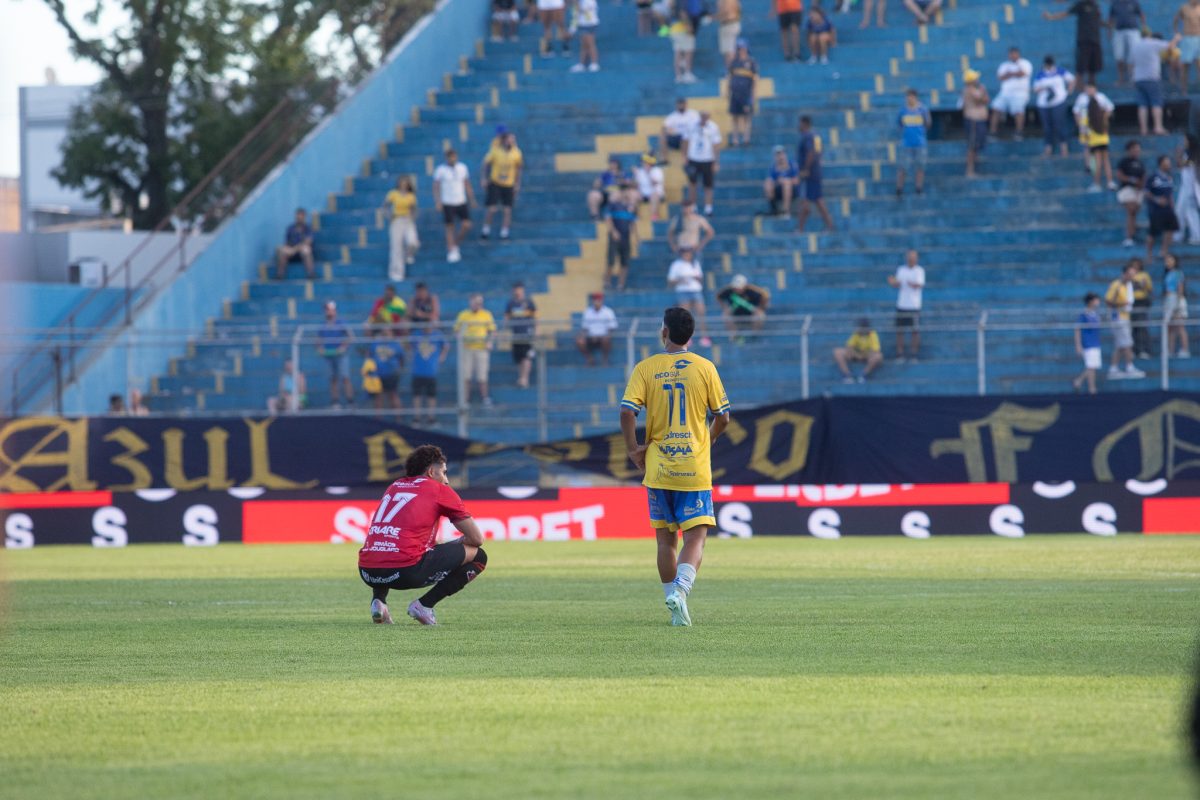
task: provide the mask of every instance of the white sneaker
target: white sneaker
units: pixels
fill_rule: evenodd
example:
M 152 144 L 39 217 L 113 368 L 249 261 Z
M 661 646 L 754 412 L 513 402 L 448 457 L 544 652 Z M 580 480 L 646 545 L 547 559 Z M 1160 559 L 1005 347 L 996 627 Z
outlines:
M 407 614 L 422 625 L 432 626 L 437 624 L 436 617 L 433 609 L 425 607 L 421 604 L 419 600 L 414 600 L 408 607 Z
M 1094 183 L 1089 185 L 1087 189 L 1087 193 L 1098 193 L 1102 191 L 1102 187 Z
M 510 230 L 506 227 L 501 229 L 499 235 L 499 239 L 505 240 L 509 238 L 510 234 Z
M 1118 187 L 1115 181 L 1108 181 L 1107 187 L 1109 191 L 1117 191 Z
M 819 62 L 818 61 L 817 57 L 813 56 L 812 56 L 805 62 L 809 65 L 815 65 Z
M 1127 374 L 1125 371 L 1121 370 L 1114 366 L 1109 369 L 1107 374 L 1109 379 L 1117 380 L 1126 378 Z
M 406 258 L 406 263 L 410 265 L 415 264 L 416 259 L 414 255 L 407 255 Z
M 822 56 L 819 61 L 820 64 L 824 65 L 828 65 L 829 61 L 827 56 Z
M 1176 358 L 1190 358 L 1191 356 L 1190 352 L 1186 350 L 1181 350 L 1176 354 Z
M 1131 247 L 1135 246 L 1134 240 L 1130 238 L 1123 239 L 1122 246 L 1125 247 Z
M 1146 378 L 1146 373 L 1134 367 L 1130 366 L 1125 369 L 1125 377 L 1132 379 Z
M 580 73 L 584 72 L 587 68 L 584 64 L 580 63 L 576 63 L 570 67 L 569 72 L 574 73 Z
M 394 624 L 388 608 L 386 604 L 377 599 L 373 599 L 370 606 L 372 621 L 376 624 Z
M 703 212 L 705 215 L 709 215 L 713 214 L 713 206 L 710 204 L 705 206 Z
M 448 252 L 447 257 L 447 262 L 452 263 L 458 263 L 461 259 L 461 254 L 458 248 L 456 248 Z
M 855 384 L 857 381 L 855 377 L 851 376 L 846 376 L 842 379 L 843 384 Z
M 589 72 L 597 72 L 601 70 L 598 63 L 592 62 L 587 68 Z

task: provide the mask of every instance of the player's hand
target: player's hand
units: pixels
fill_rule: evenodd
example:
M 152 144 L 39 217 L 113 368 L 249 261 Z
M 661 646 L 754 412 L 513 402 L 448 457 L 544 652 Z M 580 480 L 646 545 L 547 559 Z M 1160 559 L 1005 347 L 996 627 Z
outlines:
M 645 472 L 646 452 L 648 448 L 648 444 L 643 444 L 628 453 L 630 459 L 639 471 Z

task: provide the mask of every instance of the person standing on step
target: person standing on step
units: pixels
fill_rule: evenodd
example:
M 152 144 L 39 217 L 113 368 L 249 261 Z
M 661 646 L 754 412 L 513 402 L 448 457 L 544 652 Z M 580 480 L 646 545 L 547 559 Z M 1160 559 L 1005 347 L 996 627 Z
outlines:
M 990 98 L 987 90 L 980 81 L 981 74 L 975 70 L 967 70 L 963 75 L 964 85 L 961 100 L 967 141 L 966 156 L 966 178 L 976 178 L 976 166 L 979 155 L 986 146 L 988 130 L 989 106 Z
M 693 249 L 685 246 L 670 266 L 667 277 L 667 283 L 675 291 L 676 305 L 689 310 L 698 322 L 701 335 L 700 344 L 707 347 L 712 345 L 712 341 L 707 334 L 706 315 L 706 308 L 704 300 L 704 278 L 702 268 L 697 260 Z
M 506 38 L 510 41 L 516 41 L 520 15 L 516 7 L 516 0 L 492 0 L 492 7 L 491 42 L 501 42 Z
M 518 371 L 516 385 L 520 388 L 528 388 L 531 369 L 535 356 L 534 343 L 537 333 L 537 307 L 527 295 L 524 283 L 518 282 L 513 287 L 511 296 L 505 308 L 505 318 L 511 332 L 512 360 Z
M 886 0 L 864 0 L 862 21 L 859 25 L 860 29 L 865 29 L 870 27 L 872 16 L 872 10 L 876 11 L 876 26 L 881 29 L 885 27 L 885 20 Z
M 436 209 L 443 215 L 448 263 L 461 262 L 460 246 L 471 228 L 470 209 L 476 204 L 468 168 L 458 160 L 457 153 L 452 147 L 446 151 L 444 162 L 436 168 L 433 174 L 433 191 Z
M 1124 86 L 1130 78 L 1132 62 L 1132 47 L 1141 37 L 1141 30 L 1147 23 L 1143 12 L 1137 0 L 1112 0 L 1107 26 L 1113 30 L 1112 43 L 1113 56 L 1117 63 L 1117 86 Z
M 735 56 L 737 42 L 740 36 L 741 28 L 741 5 L 740 0 L 718 0 L 717 5 L 716 17 L 718 24 L 718 39 L 719 51 L 724 60 L 727 70 Z
M 736 44 L 736 52 L 728 70 L 729 111 L 732 121 L 732 129 L 730 135 L 730 146 L 745 146 L 750 144 L 751 134 L 751 119 L 754 112 L 756 86 L 758 75 L 758 67 L 756 61 L 750 56 L 747 41 L 740 38 Z
M 1084 370 L 1071 382 L 1076 392 L 1080 391 L 1085 382 L 1087 385 L 1089 394 L 1096 394 L 1096 372 L 1103 367 L 1100 332 L 1101 320 L 1098 311 L 1100 303 L 1099 296 L 1089 291 L 1084 297 L 1085 309 L 1080 315 L 1074 333 L 1076 353 L 1083 359 Z
M 1169 254 L 1173 233 L 1180 228 L 1174 209 L 1174 182 L 1172 174 L 1172 164 L 1169 156 L 1164 155 L 1159 157 L 1155 170 L 1147 180 L 1145 198 L 1149 221 L 1149 228 L 1147 238 L 1147 261 L 1152 263 L 1154 259 L 1154 239 L 1160 237 L 1162 254 L 1164 258 Z
M 905 263 L 896 269 L 895 274 L 888 277 L 888 282 L 891 287 L 898 289 L 895 315 L 897 363 L 904 363 L 906 359 L 904 337 L 905 329 L 909 331 L 909 340 L 908 359 L 915 363 L 919 360 L 920 340 L 920 317 L 923 301 L 923 291 L 926 281 L 925 270 L 919 263 L 918 252 L 914 249 L 907 251 Z
M 541 40 L 541 57 L 550 58 L 554 56 L 554 33 L 556 28 L 563 58 L 569 56 L 569 38 L 565 18 L 565 0 L 536 0 L 539 15 L 543 28 L 543 36 Z
M 1046 158 L 1053 155 L 1057 145 L 1061 156 L 1065 157 L 1068 153 L 1067 136 L 1068 97 L 1075 85 L 1075 76 L 1067 70 L 1057 65 L 1052 54 L 1044 57 L 1042 69 L 1034 76 L 1033 89 L 1036 94 L 1036 104 L 1043 129 L 1045 146 L 1043 154 Z
M 671 219 L 668 225 L 667 236 L 668 244 L 673 253 L 677 254 L 686 249 L 693 250 L 698 262 L 705 247 L 715 236 L 714 229 L 706 218 L 697 213 L 695 201 L 686 199 L 680 206 L 680 213 Z
M 719 128 L 707 111 L 702 111 L 698 123 L 684 133 L 687 161 L 685 173 L 689 183 L 689 197 L 693 202 L 698 201 L 697 190 L 698 185 L 703 186 L 704 214 L 709 215 L 713 214 L 712 196 L 715 176 L 718 171 L 722 136 Z
M 608 204 L 606 229 L 608 233 L 606 255 L 605 286 L 611 286 L 619 291 L 625 291 L 632 249 L 637 239 L 638 194 L 632 185 L 624 183 L 620 194 Z
M 598 72 L 600 68 L 596 40 L 596 35 L 599 25 L 598 4 L 597 0 L 576 0 L 576 10 L 575 25 L 579 38 L 579 62 L 572 66 L 570 72 L 577 73 L 585 71 Z
M 347 404 L 352 406 L 354 395 L 351 385 L 350 372 L 349 351 L 354 338 L 350 328 L 338 318 L 336 302 L 329 300 L 324 305 L 324 323 L 318 330 L 318 352 L 326 361 L 330 370 L 330 393 L 332 408 L 337 409 L 341 408 L 343 394 Z
M 787 62 L 797 61 L 801 59 L 801 27 L 803 15 L 803 0 L 772 0 L 772 8 L 778 19 L 782 52 Z
M 1134 350 L 1136 357 L 1140 359 L 1148 359 L 1152 357 L 1151 346 L 1151 332 L 1148 326 L 1153 294 L 1153 279 L 1140 261 L 1133 277 L 1133 303 L 1130 313 L 1130 317 L 1133 328 Z
M 521 176 L 523 169 L 523 157 L 520 149 L 516 147 L 514 134 L 506 131 L 501 137 L 499 145 L 492 148 L 484 158 L 482 176 L 486 208 L 480 238 L 488 239 L 491 232 L 491 221 L 497 207 L 502 207 L 499 238 L 504 240 L 509 238 L 515 196 L 519 193 Z
M 1134 247 L 1137 225 L 1137 216 L 1143 204 L 1146 175 L 1146 167 L 1140 158 L 1141 152 L 1140 142 L 1130 139 L 1125 146 L 1125 157 L 1117 163 L 1116 176 L 1119 183 L 1117 199 L 1126 212 L 1124 247 Z
M 397 179 L 396 187 L 387 193 L 384 201 L 391 213 L 391 221 L 389 227 L 390 254 L 389 259 L 389 280 L 397 282 L 405 279 L 406 265 L 414 263 L 420 243 L 415 220 L 415 210 L 418 203 L 411 178 L 404 176 Z
M 402 344 L 396 338 L 395 329 L 387 326 L 374 331 L 374 337 L 368 346 L 369 358 L 375 363 L 375 370 L 380 382 L 380 392 L 374 395 L 374 404 L 376 409 L 382 409 L 385 403 L 391 408 L 399 410 L 402 406 L 398 391 L 399 383 L 404 361 L 404 352 Z
M 823 199 L 823 188 L 821 164 L 823 149 L 821 137 L 813 132 L 811 118 L 807 115 L 799 117 L 799 142 L 797 150 L 798 183 L 797 190 L 800 206 L 797 224 L 797 231 L 803 231 L 806 225 L 811 206 L 815 206 L 822 218 L 826 232 L 831 232 L 834 228 L 832 217 Z
M 1059 13 L 1043 12 L 1043 18 L 1048 21 L 1062 20 L 1074 14 L 1077 18 L 1075 60 L 1076 72 L 1084 83 L 1097 80 L 1103 66 L 1101 29 L 1104 24 L 1101 10 L 1096 0 L 1077 0 L 1067 9 Z
M 1109 379 L 1122 379 L 1145 378 L 1145 373 L 1134 367 L 1133 343 L 1131 321 L 1131 313 L 1133 301 L 1133 277 L 1141 264 L 1140 259 L 1132 259 L 1123 269 L 1120 275 L 1110 283 L 1104 298 L 1106 305 L 1110 308 L 1114 342 L 1114 350 L 1108 375 Z M 1125 365 L 1123 370 L 1119 365 L 1123 360 Z
M 1200 80 L 1200 0 L 1190 0 L 1179 7 L 1172 21 L 1172 29 L 1182 35 L 1179 45 L 1181 74 L 1181 90 L 1184 95 L 1188 95 L 1188 84 L 1190 69 L 1195 66 L 1198 80 Z
M 460 312 L 454 325 L 454 330 L 461 338 L 460 350 L 464 385 L 464 397 L 470 402 L 472 385 L 477 386 L 483 405 L 487 407 L 492 406 L 489 390 L 490 353 L 494 346 L 494 340 L 497 327 L 492 313 L 483 307 L 483 294 L 473 293 L 469 298 L 469 307 Z
M 1133 78 L 1138 100 L 1138 118 L 1140 134 L 1143 138 L 1149 135 L 1147 123 L 1149 118 L 1153 123 L 1153 135 L 1168 135 L 1163 123 L 1164 93 L 1162 83 L 1163 53 L 1178 45 L 1182 37 L 1178 33 L 1168 42 L 1163 40 L 1159 34 L 1153 33 L 1135 43 L 1132 50 Z
M 908 88 L 905 94 L 905 102 L 897 117 L 897 124 L 901 131 L 901 157 L 897 168 L 896 189 L 897 198 L 903 195 L 906 179 L 906 168 L 914 173 L 914 186 L 917 194 L 923 193 L 927 158 L 927 133 L 931 123 L 930 111 L 920 102 L 916 89 Z
M 1109 130 L 1111 115 L 1116 107 L 1105 94 L 1098 91 L 1094 83 L 1089 83 L 1078 97 L 1073 108 L 1081 142 L 1085 149 L 1085 165 L 1094 177 L 1094 182 L 1088 187 L 1088 191 L 1093 193 L 1100 192 L 1106 187 L 1111 191 L 1116 190 L 1117 186 L 1113 179 L 1109 150 L 1110 140 Z
M 427 321 L 414 326 L 414 331 L 406 343 L 412 357 L 411 382 L 412 400 L 414 412 L 414 424 L 436 425 L 437 403 L 437 377 L 441 366 L 447 358 L 450 351 L 450 343 L 434 323 Z M 422 418 L 422 410 L 426 414 Z
M 1190 354 L 1188 333 L 1185 323 L 1188 317 L 1185 280 L 1183 273 L 1174 254 L 1164 258 L 1164 276 L 1163 280 L 1164 302 L 1164 310 L 1163 315 L 1169 326 L 1167 344 L 1167 352 L 1177 358 L 1189 358 Z M 1178 350 L 1174 349 L 1177 342 Z
M 1000 82 L 1000 89 L 992 104 L 991 134 L 995 135 L 1006 116 L 1013 116 L 1015 124 L 1014 141 L 1022 141 L 1026 117 L 1026 110 L 1030 100 L 1030 88 L 1033 71 L 1030 61 L 1021 57 L 1019 48 L 1012 46 L 1009 51 L 1008 59 L 997 68 L 997 76 Z
M 933 20 L 936 14 L 942 8 L 942 0 L 904 0 L 904 5 L 912 14 L 917 25 L 927 25 Z
M 692 70 L 696 44 L 696 36 L 685 6 L 681 2 L 677 8 L 675 21 L 670 25 L 669 32 L 672 46 L 673 58 L 674 79 L 677 84 L 688 84 L 695 83 L 698 79 Z
M 665 178 L 662 168 L 657 165 L 657 160 L 652 152 L 647 152 L 641 156 L 634 170 L 634 176 L 642 203 L 648 203 L 652 221 L 659 221 L 661 213 L 661 206 L 665 198 Z

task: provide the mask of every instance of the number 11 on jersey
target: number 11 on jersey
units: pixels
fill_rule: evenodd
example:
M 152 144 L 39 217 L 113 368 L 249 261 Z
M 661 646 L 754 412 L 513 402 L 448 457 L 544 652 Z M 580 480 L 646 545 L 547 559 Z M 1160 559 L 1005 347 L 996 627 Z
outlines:
M 687 422 L 686 417 L 686 394 L 685 385 L 679 381 L 673 384 L 669 383 L 662 383 L 662 389 L 668 393 L 668 428 L 673 425 L 671 420 L 675 417 L 676 399 L 676 393 L 678 393 L 678 406 L 679 412 L 677 425 L 682 426 L 686 426 Z

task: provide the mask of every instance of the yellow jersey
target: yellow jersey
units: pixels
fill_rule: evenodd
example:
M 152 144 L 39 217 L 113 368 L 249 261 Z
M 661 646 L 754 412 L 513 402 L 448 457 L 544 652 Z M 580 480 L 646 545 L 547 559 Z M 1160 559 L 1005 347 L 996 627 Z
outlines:
M 660 353 L 643 360 L 634 368 L 621 403 L 621 407 L 635 412 L 646 409 L 646 474 L 643 482 L 647 487 L 684 491 L 706 491 L 712 488 L 709 427 L 706 414 L 711 411 L 714 415 L 727 413 L 730 407 L 724 387 L 715 366 L 707 359 L 686 351 Z
M 409 192 L 401 192 L 398 190 L 394 189 L 389 191 L 385 197 L 385 202 L 389 203 L 392 207 L 393 217 L 411 217 L 417 201 L 416 194 Z
M 518 170 L 523 164 L 523 157 L 519 148 L 515 146 L 507 151 L 501 147 L 493 147 L 486 156 L 485 161 L 489 168 L 489 182 L 501 187 L 514 187 L 517 178 Z
M 857 332 L 853 333 L 846 341 L 846 348 L 858 354 L 868 354 L 881 351 L 880 343 L 877 332 L 873 330 L 865 334 L 861 334 Z
M 464 342 L 464 348 L 471 350 L 486 350 L 488 335 L 498 329 L 492 313 L 486 309 L 475 311 L 465 309 L 458 314 L 454 327 L 455 332 L 463 332 Z

